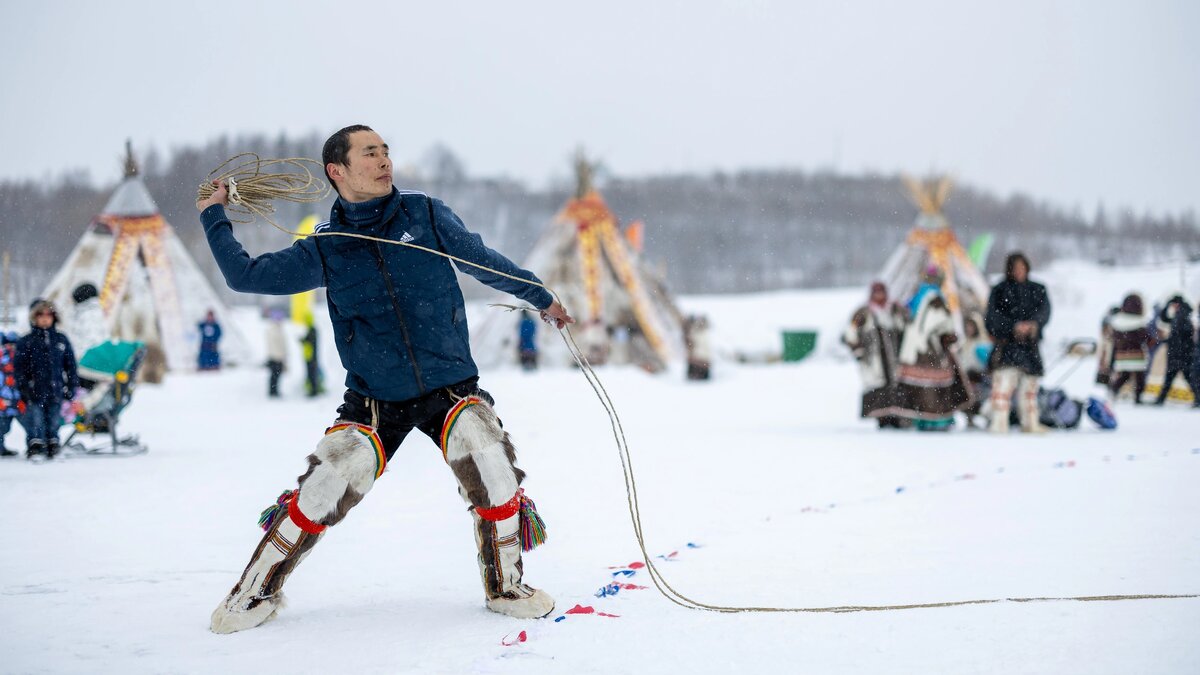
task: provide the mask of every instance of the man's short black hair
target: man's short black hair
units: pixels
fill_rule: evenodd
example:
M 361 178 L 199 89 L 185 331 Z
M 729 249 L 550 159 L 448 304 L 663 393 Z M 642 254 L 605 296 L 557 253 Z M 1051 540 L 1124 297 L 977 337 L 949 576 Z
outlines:
M 322 164 L 325 169 L 325 174 L 330 184 L 336 191 L 337 187 L 334 183 L 327 169 L 327 165 L 332 163 L 348 167 L 348 156 L 350 148 L 349 138 L 352 133 L 363 131 L 374 131 L 369 126 L 357 124 L 342 128 L 329 137 L 324 144 L 322 152 Z

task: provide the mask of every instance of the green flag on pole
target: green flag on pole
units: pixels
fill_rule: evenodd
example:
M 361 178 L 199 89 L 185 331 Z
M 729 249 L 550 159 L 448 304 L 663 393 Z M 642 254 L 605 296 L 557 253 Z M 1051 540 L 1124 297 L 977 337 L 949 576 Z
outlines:
M 985 233 L 975 238 L 970 245 L 968 249 L 968 255 L 972 263 L 982 272 L 986 266 L 987 259 L 994 242 L 994 235 L 990 233 Z

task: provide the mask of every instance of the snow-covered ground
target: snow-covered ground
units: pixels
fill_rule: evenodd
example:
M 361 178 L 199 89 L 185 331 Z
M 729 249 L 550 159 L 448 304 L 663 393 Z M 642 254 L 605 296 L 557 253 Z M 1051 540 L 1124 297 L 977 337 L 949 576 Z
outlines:
M 550 542 L 526 557 L 526 579 L 556 596 L 559 606 L 549 620 L 517 621 L 484 610 L 469 519 L 436 446 L 417 433 L 406 441 L 369 497 L 326 537 L 288 582 L 289 607 L 262 628 L 225 637 L 207 632 L 209 614 L 236 580 L 260 534 L 254 520 L 305 469 L 304 458 L 336 413 L 342 376 L 326 329 L 323 353 L 332 392 L 317 399 L 302 398 L 298 355 L 285 377 L 284 400 L 267 400 L 265 369 L 171 376 L 162 386 L 142 386 L 122 423 L 151 447 L 145 456 L 123 459 L 71 459 L 40 466 L 17 460 L 0 461 L 0 672 L 723 673 L 727 672 L 912 673 L 1200 673 L 1200 599 L 1021 603 L 855 614 L 722 614 L 682 609 L 649 588 L 596 597 L 620 566 L 639 560 L 618 459 L 607 417 L 579 373 L 567 368 L 527 374 L 508 367 L 483 373 L 530 478 L 525 484 L 550 526 Z M 816 357 L 797 364 L 742 365 L 721 361 L 711 383 L 686 383 L 678 371 L 655 377 L 629 367 L 600 370 L 629 439 L 648 548 L 675 589 L 701 602 L 736 606 L 813 607 L 853 604 L 882 605 L 1012 597 L 1200 593 L 1200 412 L 1178 406 L 1156 409 L 1117 404 L 1120 430 L 1102 433 L 1092 425 L 1039 437 L 879 432 L 857 417 L 856 368 L 831 345 L 861 293 L 856 289 L 683 299 L 686 309 L 710 313 L 719 350 L 777 349 L 778 329 L 814 327 L 822 332 Z M 1049 342 L 1090 335 L 1102 310 L 1117 299 L 1088 288 L 1140 289 L 1155 298 L 1171 274 L 1137 287 L 1093 269 L 1046 270 L 1057 311 Z M 1069 392 L 1087 396 L 1095 365 L 1086 361 L 1066 379 Z M 239 318 L 252 343 L 263 330 L 252 311 Z M 652 587 L 643 570 L 619 582 Z M 563 613 L 579 604 L 613 616 Z M 1075 364 L 1068 357 L 1049 374 L 1054 379 Z

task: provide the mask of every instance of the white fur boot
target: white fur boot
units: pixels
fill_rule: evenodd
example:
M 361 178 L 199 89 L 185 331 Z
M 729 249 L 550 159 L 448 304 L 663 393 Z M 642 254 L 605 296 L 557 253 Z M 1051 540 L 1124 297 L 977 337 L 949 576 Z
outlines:
M 519 515 L 515 514 L 509 518 L 499 521 L 490 521 L 473 512 L 475 524 L 476 541 L 479 548 L 479 567 L 485 591 L 486 605 L 492 611 L 522 619 L 541 618 L 553 612 L 555 600 L 545 591 L 531 587 L 523 583 L 522 550 L 519 531 Z
M 304 559 L 323 535 L 326 528 L 341 521 L 349 510 L 361 500 L 385 467 L 386 459 L 377 436 L 369 426 L 340 424 L 329 429 L 313 454 L 308 457 L 309 469 L 299 480 L 299 492 L 285 492 L 275 506 L 264 513 L 266 531 L 239 581 L 212 614 L 210 627 L 213 632 L 224 634 L 256 627 L 272 619 L 285 604 L 282 586 L 295 567 Z
M 1020 415 L 1023 432 L 1039 434 L 1045 433 L 1046 429 L 1040 422 L 1040 411 L 1037 398 L 1039 385 L 1039 378 L 1029 375 L 1023 375 L 1019 389 Z
M 503 431 L 493 410 L 477 397 L 461 399 L 449 412 L 443 425 L 442 442 L 445 458 L 459 482 L 460 493 L 471 507 L 481 576 L 484 586 L 486 606 L 492 611 L 523 619 L 544 617 L 554 610 L 554 599 L 547 593 L 523 583 L 521 512 L 523 508 L 529 511 L 525 516 L 538 524 L 530 529 L 528 547 L 532 548 L 545 536 L 541 521 L 519 486 L 525 474 L 515 466 L 515 450 L 507 433 Z
M 309 552 L 321 535 L 303 532 L 287 514 L 280 514 L 260 543 L 238 583 L 212 614 L 210 628 L 214 633 L 226 634 L 256 627 L 274 618 L 278 610 L 287 605 L 281 586 L 290 573 Z
M 1009 432 L 1010 424 L 1011 399 L 1019 377 L 1019 372 L 1014 368 L 1004 368 L 994 371 L 992 376 L 991 409 L 990 431 L 999 434 L 1005 434 Z

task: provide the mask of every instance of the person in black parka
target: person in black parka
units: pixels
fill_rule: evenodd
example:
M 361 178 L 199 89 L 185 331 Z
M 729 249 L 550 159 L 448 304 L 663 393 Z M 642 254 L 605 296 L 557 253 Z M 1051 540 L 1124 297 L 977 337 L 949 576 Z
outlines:
M 14 367 L 17 386 L 26 405 L 25 422 L 27 433 L 27 457 L 32 458 L 42 454 L 52 459 L 59 451 L 58 429 L 61 424 L 61 409 L 63 401 L 72 398 L 79 384 L 75 356 L 70 342 L 67 337 L 56 329 L 58 317 L 53 304 L 45 300 L 37 300 L 32 304 L 30 313 L 31 331 L 17 341 Z
M 1050 320 L 1051 308 L 1046 287 L 1028 279 L 1030 268 L 1028 259 L 1021 252 L 1013 252 L 1006 259 L 1004 280 L 995 286 L 990 293 L 985 320 L 986 329 L 993 337 L 995 346 L 989 362 L 992 378 L 991 406 L 992 410 L 990 430 L 997 433 L 1007 433 L 1012 394 L 1019 387 L 1019 410 L 1022 428 L 1026 432 L 1044 431 L 1040 424 L 1037 397 L 1039 382 L 1044 370 L 1040 347 L 1044 329 Z
M 1192 323 L 1192 308 L 1181 295 L 1176 295 L 1169 300 L 1159 313 L 1158 320 L 1171 327 L 1166 341 L 1167 355 L 1167 368 L 1160 392 L 1153 404 L 1163 405 L 1169 393 L 1173 381 L 1177 374 L 1183 374 L 1184 381 L 1192 390 L 1193 398 L 1196 398 L 1195 383 L 1190 381 L 1190 374 L 1195 356 L 1195 329 Z

